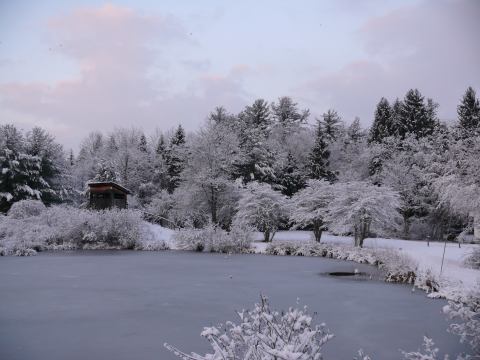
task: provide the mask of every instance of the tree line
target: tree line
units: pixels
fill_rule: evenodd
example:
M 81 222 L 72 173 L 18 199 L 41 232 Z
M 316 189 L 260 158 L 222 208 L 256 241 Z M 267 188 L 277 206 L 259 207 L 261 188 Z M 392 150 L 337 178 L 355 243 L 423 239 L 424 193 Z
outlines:
M 236 115 L 221 106 L 214 109 L 200 129 L 187 134 L 181 125 L 171 131 L 160 131 L 147 135 L 135 128 L 115 130 L 107 134 L 92 132 L 82 142 L 78 154 L 66 153 L 50 134 L 38 127 L 24 133 L 12 125 L 0 125 L 0 212 L 6 212 L 14 202 L 24 199 L 40 199 L 47 205 L 66 202 L 78 205 L 85 201 L 84 195 L 87 181 L 118 181 L 134 192 L 129 205 L 167 218 L 182 226 L 202 227 L 211 222 L 228 229 L 237 213 L 269 192 L 270 199 L 290 199 L 290 217 L 299 219 L 295 225 L 320 230 L 326 228 L 333 230 L 342 222 L 340 204 L 344 204 L 345 209 L 352 208 L 353 199 L 343 195 L 368 193 L 387 200 L 390 195 L 378 193 L 387 189 L 394 193 L 399 213 L 403 236 L 440 238 L 470 231 L 479 205 L 480 153 L 480 105 L 474 89 L 468 88 L 457 108 L 458 120 L 453 124 L 443 123 L 437 116 L 438 104 L 422 95 L 417 89 L 409 90 L 403 98 L 390 101 L 382 97 L 376 106 L 373 122 L 369 129 L 362 129 L 358 117 L 348 124 L 331 108 L 311 124 L 309 110 L 300 108 L 291 97 L 283 97 L 272 103 L 259 98 Z M 337 211 L 337 220 L 319 225 L 318 221 L 307 221 L 298 214 L 301 202 L 317 196 L 311 186 L 325 190 L 327 185 L 336 186 L 335 198 L 322 200 L 306 213 L 321 212 L 318 204 L 327 201 L 330 215 Z M 370 209 L 377 211 L 377 219 L 390 210 L 385 203 L 370 201 Z M 362 230 L 370 233 L 369 225 L 376 219 L 369 219 Z M 362 201 L 364 211 L 369 203 L 366 197 Z M 253 206 L 252 211 L 268 211 L 263 208 Z M 285 221 L 278 226 L 288 227 L 292 224 Z M 247 191 L 257 194 L 247 199 Z M 322 181 L 322 186 L 314 185 L 313 181 Z M 361 218 L 358 212 L 349 216 Z M 374 215 L 364 213 L 364 219 Z M 310 192 L 306 199 L 300 199 Z

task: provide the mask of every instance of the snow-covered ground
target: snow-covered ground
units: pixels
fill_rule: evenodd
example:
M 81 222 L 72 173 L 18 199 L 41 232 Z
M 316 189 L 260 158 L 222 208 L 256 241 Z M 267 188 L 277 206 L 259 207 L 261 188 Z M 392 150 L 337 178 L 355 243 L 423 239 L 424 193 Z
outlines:
M 453 287 L 462 287 L 466 289 L 471 289 L 480 279 L 480 270 L 466 268 L 463 264 L 464 259 L 472 252 L 474 248 L 480 246 L 476 244 L 462 244 L 460 248 L 457 243 L 448 243 L 446 244 L 443 268 L 441 273 L 441 265 L 444 248 L 444 243 L 436 242 L 430 242 L 429 247 L 426 241 L 419 241 L 395 239 L 373 238 L 365 239 L 364 246 L 368 248 L 387 248 L 394 249 L 409 256 L 418 263 L 418 268 L 420 272 L 425 272 L 428 270 L 444 284 Z M 308 231 L 279 231 L 275 236 L 273 242 L 286 241 L 308 241 L 312 239 L 312 233 Z M 354 240 L 351 237 L 341 236 L 336 236 L 326 233 L 322 235 L 322 243 L 352 245 Z M 268 245 L 261 242 L 262 238 L 262 233 L 256 233 L 254 246 L 257 252 L 262 253 Z
M 161 226 L 156 224 L 145 222 L 147 229 L 151 231 L 154 237 L 155 242 L 156 241 L 163 241 L 167 244 L 170 249 L 174 250 L 178 249 L 177 248 L 176 244 L 173 238 L 175 231 Z

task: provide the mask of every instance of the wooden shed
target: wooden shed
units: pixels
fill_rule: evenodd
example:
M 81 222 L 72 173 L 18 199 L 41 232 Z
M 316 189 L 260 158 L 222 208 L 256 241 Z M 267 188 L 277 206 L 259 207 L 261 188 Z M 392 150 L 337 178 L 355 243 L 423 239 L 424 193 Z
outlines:
M 96 209 L 108 209 L 114 207 L 123 209 L 127 208 L 127 195 L 131 193 L 128 189 L 114 182 L 88 182 L 89 192 L 89 208 Z

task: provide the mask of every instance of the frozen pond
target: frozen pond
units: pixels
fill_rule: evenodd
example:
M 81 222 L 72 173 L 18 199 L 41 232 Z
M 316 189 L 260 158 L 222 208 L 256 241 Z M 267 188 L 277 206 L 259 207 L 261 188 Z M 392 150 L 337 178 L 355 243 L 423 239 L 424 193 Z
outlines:
M 443 301 L 427 299 L 422 291 L 411 292 L 410 287 L 369 280 L 357 280 L 319 275 L 328 272 L 359 270 L 363 272 L 373 272 L 371 267 L 328 259 L 301 257 L 279 257 L 256 255 L 224 255 L 172 252 L 107 252 L 98 251 L 46 254 L 26 258 L 10 257 L 0 258 L 0 359 L 62 360 L 67 359 L 164 360 L 177 359 L 162 346 L 167 342 L 183 350 L 203 353 L 209 349 L 207 342 L 199 335 L 203 326 L 236 319 L 234 311 L 252 307 L 262 292 L 269 297 L 273 308 L 282 309 L 295 304 L 297 297 L 313 312 L 317 312 L 316 321 L 325 323 L 336 336 L 324 347 L 326 359 L 351 359 L 361 347 L 375 359 L 402 358 L 399 349 L 415 350 L 420 347 L 423 335 L 432 336 L 441 350 L 455 353 L 461 349 L 456 337 L 446 332 L 447 323 L 441 313 Z

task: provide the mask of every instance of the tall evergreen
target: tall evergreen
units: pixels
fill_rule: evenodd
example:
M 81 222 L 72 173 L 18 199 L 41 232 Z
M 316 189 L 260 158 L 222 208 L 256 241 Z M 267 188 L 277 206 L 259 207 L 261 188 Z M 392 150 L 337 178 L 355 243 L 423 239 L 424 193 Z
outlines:
M 476 131 L 480 131 L 480 105 L 479 100 L 476 96 L 476 92 L 472 87 L 468 87 L 462 99 L 461 103 L 457 106 L 457 111 L 460 129 L 466 132 Z
M 178 186 L 180 182 L 180 175 L 184 168 L 185 164 L 185 155 L 186 157 L 185 148 L 186 136 L 183 127 L 179 125 L 172 137 L 168 148 L 166 154 L 166 166 L 168 178 L 168 183 L 167 188 L 168 192 L 172 193 Z
M 240 146 L 243 156 L 240 162 L 235 166 L 236 170 L 236 176 L 242 178 L 244 182 L 254 181 L 267 182 L 271 183 L 275 178 L 273 167 L 274 161 L 274 156 L 268 144 L 268 138 L 271 132 L 271 128 L 273 120 L 268 103 L 262 99 L 257 99 L 252 105 L 248 106 L 239 114 L 240 126 L 239 134 Z
M 438 124 L 436 117 L 436 111 L 437 105 L 432 100 L 428 99 L 426 104 L 424 98 L 418 89 L 411 89 L 406 94 L 403 102 L 397 131 L 399 136 L 403 138 L 408 134 L 413 134 L 418 138 L 424 137 L 433 134 L 434 131 Z
M 0 212 L 7 212 L 13 203 L 20 200 L 29 199 L 35 199 L 40 200 L 42 195 L 40 190 L 45 188 L 47 184 L 40 174 L 41 168 L 41 159 L 37 156 L 30 155 L 25 152 L 25 140 L 21 133 L 12 125 L 0 126 L 0 167 L 2 170 L 0 173 Z
M 42 201 L 46 204 L 57 203 L 61 201 L 63 192 L 62 181 L 66 164 L 63 148 L 60 144 L 56 143 L 54 137 L 39 127 L 35 127 L 28 132 L 25 141 L 25 154 L 40 158 L 40 164 L 39 175 L 42 179 L 35 188 L 42 193 Z
M 289 151 L 285 164 L 276 177 L 278 180 L 277 184 L 280 185 L 281 190 L 283 194 L 290 197 L 301 189 L 305 187 L 306 180 L 304 173 L 300 167 L 298 163 Z
M 386 137 L 393 135 L 392 117 L 393 113 L 392 108 L 386 98 L 382 97 L 376 107 L 373 124 L 370 129 L 369 137 L 368 142 L 380 142 Z
M 165 135 L 161 134 L 158 141 L 156 149 L 156 153 L 164 159 L 165 158 L 166 150 L 166 146 L 164 136 Z
M 138 149 L 142 152 L 146 153 L 147 151 L 148 153 L 148 148 L 146 136 L 143 134 L 141 134 L 139 141 Z
M 326 135 L 323 129 L 322 123 L 317 120 L 318 124 L 317 125 L 315 142 L 308 159 L 308 163 L 310 171 L 310 177 L 314 179 L 324 179 L 330 181 L 335 181 L 335 174 L 329 170 L 329 162 L 330 152 L 328 149 L 328 144 L 326 140 Z
M 355 117 L 354 121 L 352 123 L 348 128 L 347 130 L 348 140 L 354 142 L 356 142 L 360 140 L 364 135 L 360 123 L 360 119 L 359 117 Z
M 322 123 L 324 135 L 327 140 L 331 142 L 337 139 L 340 126 L 341 119 L 337 112 L 330 108 L 327 112 L 322 115 L 323 120 Z
M 391 136 L 399 136 L 401 132 L 400 130 L 402 121 L 401 119 L 402 115 L 402 111 L 403 105 L 402 101 L 397 98 L 396 98 L 391 107 Z
M 298 108 L 298 104 L 293 101 L 290 97 L 282 97 L 278 99 L 278 104 L 274 103 L 271 104 L 272 112 L 275 119 L 277 123 L 284 127 L 288 127 L 295 124 L 305 123 L 307 120 L 310 114 L 309 110 L 305 109 L 301 111 Z

